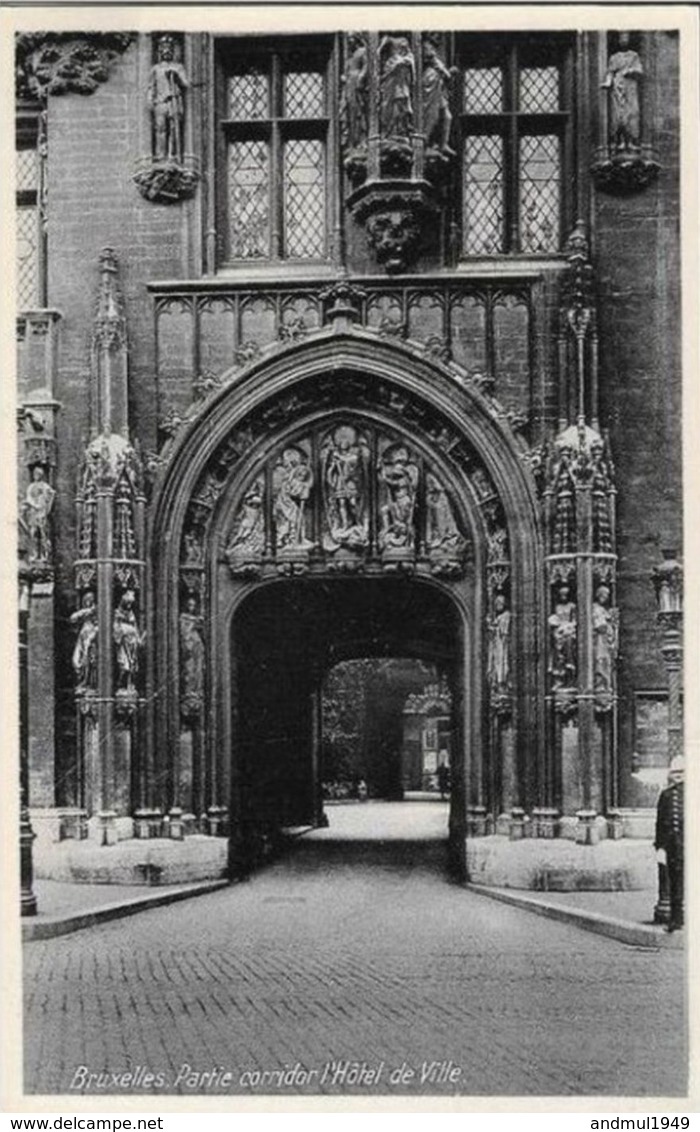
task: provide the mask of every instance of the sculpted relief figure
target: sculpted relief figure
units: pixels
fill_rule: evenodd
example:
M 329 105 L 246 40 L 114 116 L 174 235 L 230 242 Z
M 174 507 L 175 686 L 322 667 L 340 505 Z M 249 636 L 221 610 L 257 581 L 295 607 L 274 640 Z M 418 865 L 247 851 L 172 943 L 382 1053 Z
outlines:
M 195 598 L 189 597 L 179 619 L 180 635 L 181 706 L 186 713 L 190 713 L 201 706 L 203 695 L 204 669 L 204 646 L 201 616 L 197 613 L 197 603 Z
M 566 585 L 560 585 L 553 613 L 548 617 L 552 636 L 552 649 L 550 665 L 554 688 L 570 687 L 575 684 L 577 665 L 577 628 L 576 605 L 570 598 L 570 588 Z
M 610 607 L 611 592 L 607 586 L 603 585 L 597 588 L 592 610 L 593 643 L 594 657 L 594 689 L 598 692 L 611 692 L 613 685 L 613 671 L 614 661 L 617 654 L 619 634 L 619 611 Z
M 367 48 L 364 38 L 358 34 L 349 35 L 348 47 L 349 51 L 344 74 L 341 113 L 345 145 L 351 149 L 359 147 L 367 138 L 368 120 L 368 69 Z
M 602 87 L 609 91 L 609 135 L 611 144 L 617 149 L 637 148 L 640 143 L 640 113 L 639 84 L 643 74 L 643 68 L 639 54 L 629 46 L 630 37 L 628 32 L 621 32 L 619 36 L 619 49 L 610 56 L 607 72 Z
M 38 562 L 48 561 L 51 553 L 51 543 L 49 525 L 56 492 L 47 482 L 44 470 L 41 466 L 34 466 L 32 474 L 32 481 L 27 488 L 23 510 L 29 537 L 30 549 L 30 560 Z
M 342 425 L 335 429 L 329 444 L 323 453 L 322 460 L 327 523 L 328 523 L 327 549 L 333 550 L 341 546 L 357 549 L 367 545 L 368 537 L 367 492 L 367 467 L 368 455 L 366 444 L 362 443 L 355 428 L 348 425 Z
M 73 668 L 77 679 L 77 692 L 97 688 L 97 664 L 98 624 L 95 597 L 91 591 L 84 595 L 81 609 L 72 614 L 70 618 L 71 624 L 78 627 L 78 635 L 72 657 Z
M 184 152 L 183 133 L 185 110 L 185 92 L 190 87 L 184 67 L 176 58 L 176 45 L 172 36 L 164 35 L 159 38 L 157 48 L 157 60 L 151 70 L 148 92 L 148 101 L 152 113 L 154 129 L 154 155 L 156 159 L 178 163 L 182 162 Z
M 385 138 L 397 137 L 407 138 L 413 125 L 413 88 L 415 80 L 415 62 L 408 38 L 402 37 L 385 36 L 379 46 L 381 103 L 380 115 L 381 131 Z
M 511 616 L 504 595 L 499 593 L 494 598 L 494 611 L 489 619 L 488 628 L 488 650 L 487 677 L 492 693 L 497 694 L 504 694 L 508 692 L 510 687 L 510 662 L 509 647 Z
M 402 445 L 394 445 L 385 451 L 379 470 L 380 483 L 384 488 L 385 503 L 380 507 L 380 547 L 385 550 L 396 548 L 413 548 L 415 540 L 414 515 L 417 484 L 419 475 L 417 466 L 411 460 L 407 449 Z
M 264 551 L 265 539 L 265 528 L 263 507 L 264 487 L 264 479 L 260 475 L 245 493 L 237 515 L 232 534 L 226 549 L 227 555 L 237 557 L 248 556 L 253 558 L 260 557 Z
M 124 593 L 114 613 L 113 626 L 113 640 L 116 648 L 117 688 L 133 692 L 139 669 L 140 651 L 145 639 L 145 633 L 141 633 L 138 627 L 135 611 L 135 593 L 130 590 Z
M 423 47 L 423 73 L 422 78 L 424 127 L 427 147 L 434 145 L 445 155 L 455 155 L 449 144 L 452 126 L 452 115 L 449 104 L 449 86 L 453 76 L 440 57 L 434 44 L 426 40 Z
M 275 470 L 273 480 L 275 526 L 278 550 L 293 549 L 310 549 L 314 544 L 308 540 L 306 533 L 307 520 L 306 509 L 313 485 L 314 477 L 305 453 L 299 447 L 289 447 L 283 451 L 281 458 Z
M 443 486 L 435 476 L 428 474 L 427 479 L 427 546 L 430 551 L 457 551 L 463 548 L 464 541 L 458 529 L 454 516 L 451 503 Z

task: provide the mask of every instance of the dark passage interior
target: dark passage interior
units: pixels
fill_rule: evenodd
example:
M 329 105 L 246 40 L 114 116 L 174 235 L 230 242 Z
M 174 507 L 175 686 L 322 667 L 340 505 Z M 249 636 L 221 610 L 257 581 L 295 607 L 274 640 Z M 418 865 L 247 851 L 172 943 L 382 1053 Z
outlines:
M 398 658 L 421 661 L 426 671 L 435 673 L 452 696 L 451 735 L 453 793 L 458 790 L 461 758 L 456 755 L 463 747 L 460 699 L 462 640 L 461 620 L 453 602 L 445 593 L 427 583 L 400 578 L 287 580 L 260 587 L 243 601 L 234 618 L 232 635 L 233 673 L 232 855 L 251 863 L 285 828 L 323 824 L 323 687 L 330 671 L 341 662 L 358 658 Z M 402 768 L 388 757 L 374 771 L 373 794 L 385 798 L 400 798 L 402 793 Z M 386 743 L 396 746 L 396 737 L 387 736 Z

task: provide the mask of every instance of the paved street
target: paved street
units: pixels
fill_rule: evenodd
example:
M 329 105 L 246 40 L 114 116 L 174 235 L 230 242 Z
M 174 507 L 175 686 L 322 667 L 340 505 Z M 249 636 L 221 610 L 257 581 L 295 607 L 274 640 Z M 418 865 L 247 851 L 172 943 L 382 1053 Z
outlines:
M 643 951 L 485 899 L 449 883 L 442 868 L 444 845 L 425 836 L 410 851 L 396 838 L 372 846 L 360 840 L 340 852 L 327 834 L 300 840 L 289 855 L 243 885 L 57 939 L 26 945 L 26 1091 L 45 1093 L 180 1093 L 193 1095 L 310 1093 L 676 1095 L 686 1092 L 681 953 Z M 439 810 L 426 803 L 424 821 L 435 827 Z M 332 829 L 344 820 L 329 807 Z M 357 817 L 369 824 L 369 808 Z M 389 826 L 401 809 L 393 806 Z

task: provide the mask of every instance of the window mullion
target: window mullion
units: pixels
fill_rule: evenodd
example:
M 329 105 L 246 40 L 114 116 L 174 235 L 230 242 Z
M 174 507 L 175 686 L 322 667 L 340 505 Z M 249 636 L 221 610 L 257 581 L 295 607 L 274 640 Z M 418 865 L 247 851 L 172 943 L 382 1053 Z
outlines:
M 283 185 L 284 181 L 283 154 L 280 121 L 283 111 L 283 76 L 280 56 L 275 53 L 272 57 L 271 93 L 271 106 L 272 114 L 270 143 L 271 147 L 270 160 L 271 254 L 273 258 L 281 258 L 283 254 Z
M 518 59 L 517 48 L 514 44 L 508 53 L 506 82 L 507 86 L 507 101 L 506 108 L 509 112 L 506 121 L 506 175 L 505 182 L 506 250 L 512 253 L 520 251 L 519 182 L 519 132 L 518 109 L 519 102 L 518 77 Z

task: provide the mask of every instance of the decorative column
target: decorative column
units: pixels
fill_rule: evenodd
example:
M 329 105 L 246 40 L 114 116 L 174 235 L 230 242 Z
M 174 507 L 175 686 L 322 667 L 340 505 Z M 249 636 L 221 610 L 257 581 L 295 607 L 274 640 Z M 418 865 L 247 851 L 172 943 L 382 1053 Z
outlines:
M 662 549 L 663 561 L 651 572 L 657 603 L 657 623 L 662 632 L 661 650 L 667 670 L 669 691 L 668 706 L 668 752 L 669 764 L 676 758 L 683 755 L 682 689 L 683 673 L 683 567 L 674 549 Z M 670 916 L 670 897 L 668 873 L 666 864 L 659 863 L 657 867 L 659 889 L 658 900 L 654 910 L 654 922 L 659 923 L 668 923 Z
M 20 817 L 19 828 L 21 893 L 20 898 L 21 916 L 36 915 L 37 903 L 33 888 L 33 873 L 32 846 L 35 835 L 32 829 L 29 811 L 29 762 L 28 741 L 29 719 L 28 682 L 28 656 L 27 631 L 31 590 L 31 579 L 26 562 L 26 549 L 23 554 L 22 540 L 20 531 L 19 599 L 18 622 L 19 668 L 19 698 L 20 718 L 19 722 L 20 760 Z
M 614 474 L 608 443 L 598 430 L 598 404 L 596 314 L 593 278 L 584 226 L 579 220 L 568 242 L 569 268 L 561 283 L 559 348 L 560 382 L 560 428 L 546 459 L 544 495 L 548 583 L 548 701 L 550 741 L 555 755 L 553 793 L 564 815 L 561 831 L 588 845 L 600 836 L 599 816 L 608 813 L 617 801 L 616 661 L 618 642 L 618 612 L 615 606 L 616 559 L 615 548 Z
M 132 833 L 131 815 L 138 778 L 134 764 L 143 705 L 142 680 L 144 550 L 144 499 L 141 463 L 129 439 L 128 410 L 128 350 L 116 255 L 107 247 L 100 255 L 100 280 L 92 340 L 91 423 L 94 438 L 86 448 L 77 495 L 78 543 L 74 574 L 79 607 L 71 619 L 78 633 L 72 661 L 76 677 L 76 704 L 78 713 L 79 757 L 85 784 L 84 804 L 90 815 L 89 832 L 106 845 Z
M 56 422 L 60 406 L 53 394 L 55 377 L 59 315 L 55 310 L 24 312 L 18 320 L 18 382 L 20 399 L 18 484 L 20 493 L 19 512 L 24 527 L 26 562 L 32 585 L 32 616 L 27 626 L 28 646 L 33 661 L 28 673 L 28 731 L 29 785 L 35 822 L 56 841 L 61 836 L 60 827 L 68 812 L 56 809 L 54 712 L 55 702 L 53 515 L 55 502 Z

